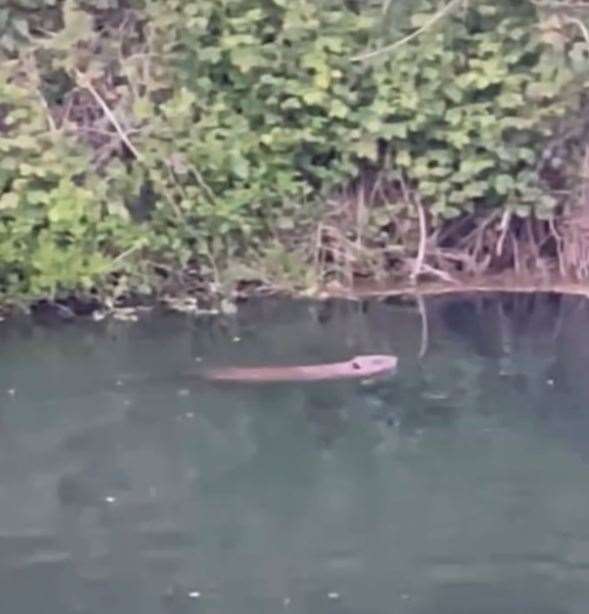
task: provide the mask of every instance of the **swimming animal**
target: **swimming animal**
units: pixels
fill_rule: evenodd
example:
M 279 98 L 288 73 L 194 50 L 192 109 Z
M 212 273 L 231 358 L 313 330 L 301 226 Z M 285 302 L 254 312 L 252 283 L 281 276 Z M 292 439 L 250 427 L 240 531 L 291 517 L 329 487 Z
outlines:
M 355 357 L 348 361 L 343 362 L 308 365 L 285 366 L 243 367 L 222 367 L 205 370 L 202 374 L 206 379 L 221 381 L 250 382 L 313 381 L 360 378 L 365 378 L 395 372 L 398 361 L 397 356 L 389 355 L 366 355 Z

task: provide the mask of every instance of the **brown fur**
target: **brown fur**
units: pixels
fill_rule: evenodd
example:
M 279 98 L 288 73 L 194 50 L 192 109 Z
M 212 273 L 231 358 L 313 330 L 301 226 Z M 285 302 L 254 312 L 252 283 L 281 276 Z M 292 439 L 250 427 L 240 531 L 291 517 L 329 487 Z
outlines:
M 217 368 L 206 370 L 203 374 L 205 378 L 220 381 L 273 382 L 278 381 L 315 381 L 358 378 L 365 378 L 396 371 L 397 357 L 390 355 L 368 355 L 366 356 L 359 356 L 345 362 L 298 366 L 235 367 Z

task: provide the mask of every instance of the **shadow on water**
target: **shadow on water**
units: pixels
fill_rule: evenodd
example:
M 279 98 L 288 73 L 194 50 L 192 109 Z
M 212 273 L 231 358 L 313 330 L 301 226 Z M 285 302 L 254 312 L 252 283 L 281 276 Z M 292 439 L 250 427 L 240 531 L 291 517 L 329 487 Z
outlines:
M 585 300 L 552 295 L 504 296 L 444 297 L 428 300 L 421 311 L 410 301 L 394 300 L 357 302 L 249 301 L 231 318 L 201 320 L 157 313 L 137 324 L 117 322 L 3 323 L 0 331 L 0 612 L 63 614 L 182 614 L 186 612 L 485 614 L 529 611 L 540 614 L 583 613 L 589 600 L 589 380 L 589 316 Z M 287 364 L 343 360 L 362 353 L 393 353 L 401 359 L 396 376 L 369 382 L 251 385 L 211 384 L 185 374 L 205 365 Z

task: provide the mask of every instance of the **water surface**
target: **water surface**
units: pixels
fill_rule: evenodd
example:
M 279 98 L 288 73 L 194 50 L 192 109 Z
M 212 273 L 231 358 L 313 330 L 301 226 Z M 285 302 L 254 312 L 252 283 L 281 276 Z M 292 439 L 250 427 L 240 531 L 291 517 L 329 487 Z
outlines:
M 139 323 L 85 322 L 52 327 L 28 322 L 4 322 L 0 331 L 0 612 L 75 614 L 277 613 L 439 614 L 586 613 L 589 598 L 589 314 L 584 299 L 535 295 L 436 298 L 425 302 L 425 317 L 411 301 L 372 301 L 364 303 L 248 302 L 230 319 L 202 319 L 158 314 Z M 212 385 L 181 374 L 204 364 L 280 364 L 344 360 L 358 353 L 396 353 L 401 360 L 397 376 L 382 381 L 254 386 Z

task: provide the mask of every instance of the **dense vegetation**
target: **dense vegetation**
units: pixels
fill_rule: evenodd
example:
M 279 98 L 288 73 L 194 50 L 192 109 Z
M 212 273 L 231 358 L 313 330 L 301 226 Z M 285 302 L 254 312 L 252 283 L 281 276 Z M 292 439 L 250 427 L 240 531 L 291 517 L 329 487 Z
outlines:
M 137 292 L 158 293 L 227 288 L 235 281 L 254 280 L 276 285 L 312 286 L 333 276 L 349 281 L 357 274 L 443 277 L 507 267 L 534 270 L 557 263 L 563 272 L 585 273 L 583 241 L 574 217 L 583 211 L 585 147 L 584 97 L 589 41 L 581 13 L 528 0 L 413 1 L 267 0 L 7 0 L 0 9 L 0 291 L 6 299 L 54 297 L 66 292 L 97 292 L 104 298 Z

